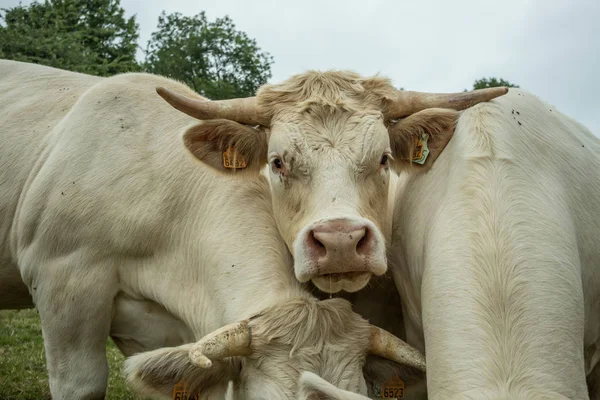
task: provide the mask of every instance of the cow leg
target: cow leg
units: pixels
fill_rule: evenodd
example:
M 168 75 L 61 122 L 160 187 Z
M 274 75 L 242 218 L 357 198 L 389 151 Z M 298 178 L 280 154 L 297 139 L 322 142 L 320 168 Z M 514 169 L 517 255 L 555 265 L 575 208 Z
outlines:
M 53 400 L 82 399 L 89 400 L 104 399 L 107 385 L 108 371 L 105 346 L 109 334 L 113 303 L 117 288 L 116 273 L 113 279 L 106 279 L 110 274 L 110 268 L 74 268 L 55 265 L 45 265 L 33 286 L 34 299 L 40 315 L 45 348 L 50 389 Z

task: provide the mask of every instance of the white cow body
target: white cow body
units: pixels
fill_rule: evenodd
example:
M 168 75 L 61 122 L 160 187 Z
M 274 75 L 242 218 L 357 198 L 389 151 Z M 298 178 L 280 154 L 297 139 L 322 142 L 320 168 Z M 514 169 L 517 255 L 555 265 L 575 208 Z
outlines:
M 198 338 L 226 323 L 246 317 L 272 303 L 273 297 L 243 289 L 257 282 L 268 293 L 283 299 L 302 294 L 302 290 L 285 268 L 291 261 L 273 223 L 269 223 L 271 208 L 267 181 L 263 179 L 222 184 L 228 177 L 214 179 L 214 175 L 192 161 L 179 139 L 181 130 L 193 120 L 169 107 L 154 92 L 155 85 L 165 85 L 190 94 L 189 89 L 170 80 L 150 75 L 127 75 L 103 79 L 32 65 L 2 61 L 1 101 L 2 165 L 2 204 L 1 235 L 11 239 L 2 241 L 2 271 L 18 266 L 40 312 L 47 351 L 51 390 L 56 397 L 77 398 L 81 392 L 97 387 L 102 392 L 107 371 L 104 356 L 104 341 L 110 330 L 115 298 L 120 291 L 135 299 L 147 299 L 162 305 L 190 328 Z M 55 387 L 54 383 L 63 372 L 52 348 L 73 340 L 71 326 L 81 326 L 80 335 L 96 339 L 102 348 L 92 365 L 67 366 L 74 387 Z M 70 321 L 54 338 L 47 332 L 56 330 L 56 320 Z M 253 248 L 239 245 L 249 233 L 253 236 Z M 270 264 L 282 267 L 279 273 L 261 266 Z M 87 359 L 94 356 L 89 349 L 81 349 Z M 228 291 L 210 290 L 224 285 L 230 287 Z M 232 279 L 243 274 L 245 279 Z
M 104 345 L 110 333 L 125 354 L 195 340 L 224 325 L 250 317 L 265 308 L 294 299 L 312 298 L 294 278 L 292 258 L 274 223 L 268 180 L 261 176 L 248 179 L 220 176 L 194 160 L 181 142 L 182 132 L 195 120 L 169 107 L 155 92 L 156 85 L 193 97 L 199 97 L 183 85 L 161 77 L 144 74 L 127 74 L 105 79 L 16 62 L 0 61 L 0 251 L 0 279 L 13 281 L 16 269 L 29 289 L 41 317 L 52 394 L 54 399 L 103 398 L 108 374 Z M 294 365 L 279 365 L 281 387 L 264 382 L 279 377 L 268 375 L 256 380 L 244 397 L 264 396 L 289 397 L 306 360 L 296 360 Z M 359 352 L 351 356 L 353 369 L 324 368 L 325 364 L 309 362 L 323 377 L 347 390 L 366 391 L 361 371 L 361 346 L 350 346 Z M 226 373 L 216 379 L 224 381 L 203 392 L 203 396 L 221 398 L 227 389 Z M 21 307 L 31 303 L 19 288 Z M 225 370 L 237 371 L 239 364 L 225 364 Z
M 426 352 L 428 368 L 428 394 L 430 399 L 587 399 L 586 377 L 597 364 L 600 331 L 600 141 L 585 128 L 527 92 L 512 88 L 507 95 L 462 112 L 453 139 L 427 174 L 408 172 L 401 177 L 397 192 L 391 260 L 394 277 L 402 298 L 408 342 Z

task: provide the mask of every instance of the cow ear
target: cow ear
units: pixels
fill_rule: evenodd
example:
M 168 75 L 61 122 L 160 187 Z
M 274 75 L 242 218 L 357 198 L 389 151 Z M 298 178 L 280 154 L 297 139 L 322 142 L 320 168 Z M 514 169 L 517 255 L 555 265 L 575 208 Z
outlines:
M 207 120 L 191 127 L 184 133 L 183 138 L 185 146 L 195 158 L 217 170 L 224 173 L 258 173 L 267 161 L 267 135 L 264 128 L 253 128 L 228 120 Z
M 398 172 L 411 166 L 428 169 L 442 152 L 452 137 L 459 114 L 456 110 L 433 108 L 418 112 L 398 121 L 388 128 L 394 161 L 394 167 Z
M 397 387 L 399 382 L 401 381 L 407 395 L 417 398 L 426 398 L 426 377 L 423 371 L 373 355 L 369 355 L 363 367 L 363 373 L 370 397 L 381 397 L 382 386 Z
M 351 392 L 340 389 L 311 372 L 303 372 L 300 378 L 299 384 L 300 392 L 298 398 L 305 400 L 368 400 L 369 398 L 356 393 Z
M 179 347 L 165 348 L 137 354 L 125 360 L 123 371 L 127 381 L 134 391 L 144 396 L 165 396 L 172 397 L 175 391 L 185 391 L 188 398 L 195 398 L 191 396 L 200 393 L 204 396 L 210 393 L 217 395 L 225 394 L 230 380 L 234 379 L 237 370 L 231 362 L 214 362 L 212 366 L 206 369 L 193 365 L 189 360 L 188 353 L 193 344 L 188 344 Z

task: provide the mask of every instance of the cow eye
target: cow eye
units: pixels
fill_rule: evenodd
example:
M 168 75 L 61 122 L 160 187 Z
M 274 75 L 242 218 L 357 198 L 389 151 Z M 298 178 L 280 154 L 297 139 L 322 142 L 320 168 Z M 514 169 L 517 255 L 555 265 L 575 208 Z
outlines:
M 282 162 L 280 158 L 275 158 L 272 160 L 272 164 L 273 168 L 278 169 L 278 170 L 283 168 Z
M 387 154 L 384 154 L 381 159 L 380 164 L 383 166 L 387 166 L 388 162 L 388 158 L 389 158 Z

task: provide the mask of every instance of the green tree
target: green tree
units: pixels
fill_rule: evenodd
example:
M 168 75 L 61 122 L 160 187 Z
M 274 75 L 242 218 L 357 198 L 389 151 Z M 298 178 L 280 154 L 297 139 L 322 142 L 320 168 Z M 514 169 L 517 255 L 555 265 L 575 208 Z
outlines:
M 42 3 L 35 1 L 28 6 L 19 6 L 0 10 L 0 58 L 43 64 L 58 68 L 102 76 L 108 76 L 123 72 L 140 70 L 135 58 L 139 28 L 133 16 L 126 20 L 119 0 L 46 0 Z
M 495 87 L 502 87 L 502 86 L 519 88 L 519 86 L 511 83 L 503 79 L 502 78 L 498 79 L 494 77 L 486 78 L 484 78 L 474 81 L 473 90 L 480 89 Z
M 164 11 L 160 16 L 157 31 L 153 33 L 147 47 L 144 69 L 150 72 L 170 77 L 184 82 L 201 94 L 213 100 L 240 97 L 252 96 L 260 85 L 264 84 L 271 76 L 272 57 L 268 53 L 262 52 L 254 39 L 250 39 L 246 33 L 236 30 L 233 21 L 228 17 L 218 18 L 213 22 L 208 21 L 204 12 L 192 17 L 187 17 L 177 13 L 167 15 Z

